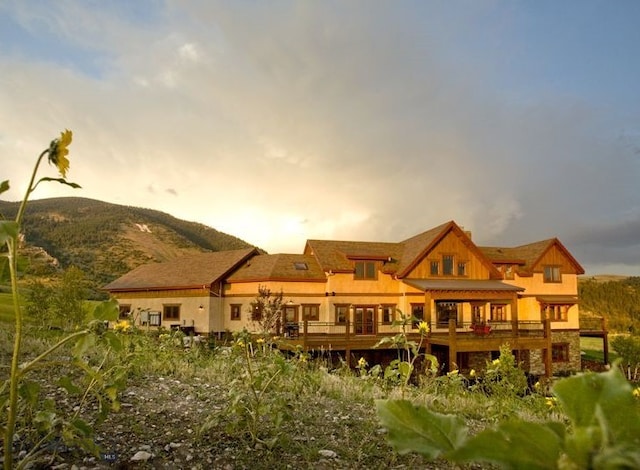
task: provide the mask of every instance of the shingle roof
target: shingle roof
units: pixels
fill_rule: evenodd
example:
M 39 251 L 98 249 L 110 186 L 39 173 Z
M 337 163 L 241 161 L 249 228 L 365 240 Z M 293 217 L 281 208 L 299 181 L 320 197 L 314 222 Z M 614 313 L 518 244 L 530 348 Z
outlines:
M 578 274 L 583 274 L 584 270 L 581 266 L 557 238 L 552 238 L 510 248 L 496 247 L 478 247 L 493 263 L 509 263 L 518 264 L 518 271 L 522 273 L 531 273 L 540 258 L 555 244 L 567 257 L 574 266 Z
M 223 277 L 231 270 L 250 256 L 259 253 L 254 247 L 245 249 L 206 253 L 181 257 L 167 262 L 142 265 L 136 268 L 105 286 L 104 289 L 108 291 L 155 289 L 162 288 L 184 288 L 210 285 Z
M 308 240 L 305 251 L 309 254 L 313 253 L 324 272 L 352 272 L 354 269 L 352 259 L 376 259 L 385 260 L 383 272 L 389 273 L 396 272 L 399 260 L 402 256 L 403 249 L 403 245 L 399 243 L 375 242 L 342 241 L 324 240 Z
M 313 256 L 301 254 L 275 254 L 273 255 L 261 255 L 255 256 L 247 260 L 230 275 L 225 281 L 232 283 L 235 282 L 244 282 L 260 280 L 264 281 L 272 280 L 317 281 L 326 282 L 326 277 L 321 267 L 317 261 Z

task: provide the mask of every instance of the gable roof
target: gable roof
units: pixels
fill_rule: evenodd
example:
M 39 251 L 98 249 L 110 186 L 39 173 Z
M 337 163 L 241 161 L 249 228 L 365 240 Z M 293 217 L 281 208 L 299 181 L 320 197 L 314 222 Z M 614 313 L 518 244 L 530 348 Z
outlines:
M 551 238 L 511 248 L 495 247 L 478 247 L 493 263 L 504 263 L 517 264 L 519 273 L 526 275 L 531 275 L 538 264 L 545 254 L 555 246 L 562 252 L 569 262 L 575 269 L 577 274 L 584 274 L 584 269 L 578 262 L 557 238 Z
M 129 291 L 153 289 L 169 289 L 192 288 L 208 286 L 221 279 L 242 262 L 250 257 L 258 254 L 256 247 L 246 249 L 214 252 L 180 257 L 167 262 L 146 264 L 136 268 L 103 287 L 107 291 L 113 292 L 120 291 Z
M 231 274 L 225 281 L 231 283 L 238 282 L 267 281 L 291 281 L 322 282 L 326 282 L 326 277 L 316 258 L 310 255 L 300 254 L 281 254 L 267 255 L 265 254 L 252 257 L 246 261 Z
M 315 240 L 308 240 L 305 249 L 305 253 L 314 255 L 325 272 L 354 272 L 353 260 L 358 259 L 378 260 L 383 261 L 382 272 L 388 274 L 394 274 L 399 278 L 407 277 L 410 273 L 447 234 L 454 232 L 462 241 L 486 266 L 491 274 L 492 278 L 501 278 L 500 274 L 490 261 L 478 248 L 464 232 L 454 221 L 450 221 L 398 243 L 343 241 Z

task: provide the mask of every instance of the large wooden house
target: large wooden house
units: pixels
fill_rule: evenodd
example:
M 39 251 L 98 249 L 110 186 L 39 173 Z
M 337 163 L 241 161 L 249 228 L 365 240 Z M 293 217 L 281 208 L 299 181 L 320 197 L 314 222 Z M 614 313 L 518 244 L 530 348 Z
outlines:
M 554 238 L 516 247 L 483 247 L 475 245 L 469 233 L 451 221 L 398 243 L 324 240 L 308 240 L 302 254 L 261 254 L 254 249 L 210 253 L 138 267 L 104 287 L 118 300 L 122 312 L 132 312 L 137 324 L 148 327 L 180 328 L 198 334 L 218 334 L 256 328 L 251 307 L 261 287 L 283 294 L 281 341 L 283 347 L 300 347 L 313 351 L 330 351 L 347 359 L 382 353 L 373 346 L 383 337 L 397 334 L 400 327 L 393 323 L 402 315 L 411 316 L 428 323 L 430 330 L 424 346 L 450 370 L 482 369 L 488 360 L 496 357 L 501 345 L 508 344 L 526 370 L 536 375 L 575 371 L 580 369 L 579 323 L 577 277 L 585 271 L 558 239 Z M 418 337 L 417 322 L 408 325 L 409 336 Z

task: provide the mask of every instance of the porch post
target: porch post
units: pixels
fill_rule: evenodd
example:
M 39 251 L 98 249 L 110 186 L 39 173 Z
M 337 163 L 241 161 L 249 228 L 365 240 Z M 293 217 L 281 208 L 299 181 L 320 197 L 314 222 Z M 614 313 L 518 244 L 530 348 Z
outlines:
M 449 372 L 454 371 L 454 364 L 456 364 L 457 360 L 456 333 L 456 319 L 449 319 Z
M 512 329 L 512 334 L 514 337 L 519 336 L 519 329 L 518 320 L 519 322 L 518 313 L 518 307 L 517 294 L 513 294 L 511 302 Z
M 607 324 L 607 320 L 603 316 L 602 320 L 603 340 L 603 360 L 604 364 L 609 364 L 609 352 Z
M 303 348 L 304 352 L 307 352 L 307 344 L 308 324 L 308 319 L 305 318 L 303 322 Z
M 550 378 L 552 374 L 552 343 L 550 323 L 551 323 L 549 318 L 544 318 L 544 334 L 546 341 L 546 348 L 544 352 L 545 377 Z

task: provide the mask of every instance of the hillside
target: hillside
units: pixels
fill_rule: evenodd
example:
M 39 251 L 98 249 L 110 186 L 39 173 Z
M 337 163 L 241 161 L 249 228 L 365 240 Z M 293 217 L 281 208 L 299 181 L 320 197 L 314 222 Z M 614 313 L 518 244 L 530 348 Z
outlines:
M 76 266 L 83 270 L 94 289 L 107 283 L 140 264 L 163 261 L 188 253 L 245 248 L 252 245 L 238 238 L 218 231 L 202 224 L 181 220 L 160 211 L 114 204 L 85 198 L 70 197 L 35 200 L 30 202 L 24 217 L 24 230 L 25 244 L 21 252 L 29 258 L 27 273 L 46 276 L 56 269 Z M 20 203 L 0 201 L 0 214 L 8 219 L 15 217 Z
M 580 279 L 578 284 L 581 315 L 586 316 L 595 315 L 605 317 L 608 322 L 608 326 L 611 331 L 622 332 L 627 332 L 631 331 L 640 332 L 640 277 L 610 276 L 588 276 Z

